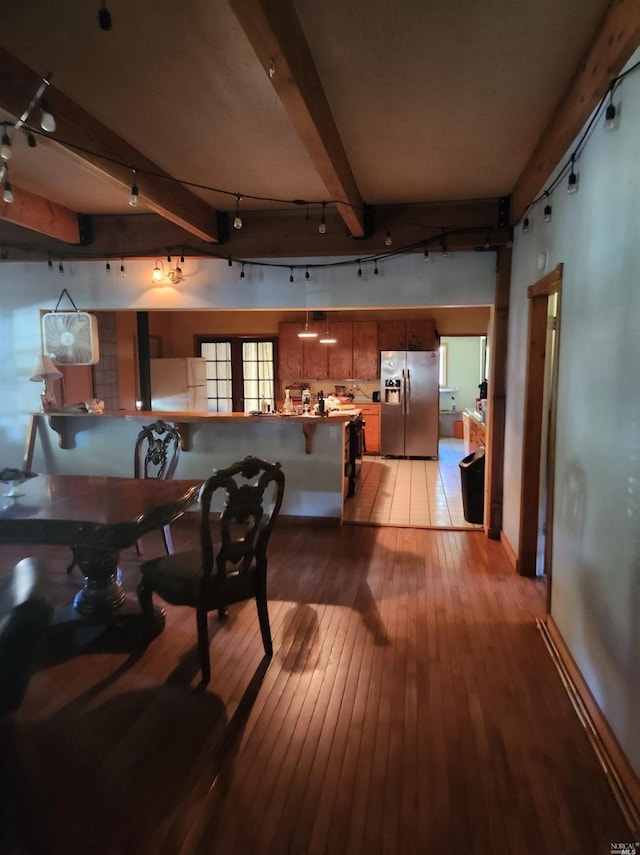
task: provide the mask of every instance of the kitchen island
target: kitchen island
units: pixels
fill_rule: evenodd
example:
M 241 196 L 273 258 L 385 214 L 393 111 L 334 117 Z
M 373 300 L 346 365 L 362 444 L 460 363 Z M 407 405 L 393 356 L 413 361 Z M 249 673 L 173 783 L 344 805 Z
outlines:
M 132 476 L 134 445 L 139 430 L 159 419 L 178 426 L 183 437 L 183 447 L 174 477 L 180 479 L 207 478 L 213 469 L 221 468 L 250 454 L 281 464 L 287 480 L 281 516 L 337 524 L 342 522 L 345 487 L 345 462 L 347 429 L 350 421 L 358 417 L 359 411 L 354 409 L 323 417 L 310 415 L 186 413 L 151 411 L 123 411 L 94 414 L 71 411 L 34 414 L 24 462 L 26 469 L 47 474 Z

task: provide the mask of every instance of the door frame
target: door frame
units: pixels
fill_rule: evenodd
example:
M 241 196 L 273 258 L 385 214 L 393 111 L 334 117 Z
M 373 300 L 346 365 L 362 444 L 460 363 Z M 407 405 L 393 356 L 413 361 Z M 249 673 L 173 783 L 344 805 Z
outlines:
M 528 288 L 529 312 L 522 451 L 519 541 L 517 567 L 518 572 L 525 576 L 536 576 L 540 487 L 542 432 L 545 415 L 543 411 L 547 333 L 548 302 L 551 295 L 557 294 L 556 332 L 551 379 L 547 455 L 548 460 L 545 551 L 545 569 L 547 576 L 547 598 L 549 598 L 551 568 L 553 507 L 558 368 L 563 263 L 560 263 L 549 273 Z

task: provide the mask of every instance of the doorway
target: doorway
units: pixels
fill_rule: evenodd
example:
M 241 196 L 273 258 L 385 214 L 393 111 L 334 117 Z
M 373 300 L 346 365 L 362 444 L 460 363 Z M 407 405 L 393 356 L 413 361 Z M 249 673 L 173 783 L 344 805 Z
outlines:
M 528 576 L 546 575 L 549 580 L 551 572 L 554 468 L 555 454 L 555 432 L 562 277 L 562 263 L 528 289 L 529 317 L 524 416 L 520 519 L 520 537 L 517 566 L 519 574 Z

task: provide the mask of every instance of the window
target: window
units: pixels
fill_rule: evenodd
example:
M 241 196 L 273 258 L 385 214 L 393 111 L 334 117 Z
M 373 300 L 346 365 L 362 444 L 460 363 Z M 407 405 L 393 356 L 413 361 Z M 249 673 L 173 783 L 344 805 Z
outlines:
M 207 361 L 207 385 L 208 409 L 212 412 L 249 412 L 253 410 L 260 410 L 263 397 L 275 411 L 275 339 L 256 340 L 238 337 L 229 337 L 224 339 L 199 338 L 200 353 Z

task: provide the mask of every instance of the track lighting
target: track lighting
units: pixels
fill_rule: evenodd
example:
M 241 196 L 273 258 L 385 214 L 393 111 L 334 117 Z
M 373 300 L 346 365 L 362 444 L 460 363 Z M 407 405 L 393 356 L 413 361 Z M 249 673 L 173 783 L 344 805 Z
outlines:
M 385 239 L 384 244 L 388 247 L 392 246 L 393 242 L 391 232 L 387 230 Z
M 60 276 L 64 275 L 64 268 L 62 263 L 60 260 L 58 267 L 58 272 Z
M 308 266 L 305 271 L 305 279 L 308 280 L 310 279 L 310 275 L 309 273 Z
M 3 201 L 8 204 L 14 203 L 14 196 L 11 184 L 7 176 L 6 177 L 3 190 Z M 5 177 L 8 171 L 5 166 Z
M 107 260 L 105 268 L 106 270 L 106 274 L 109 275 L 111 274 L 111 268 L 109 260 L 108 262 Z
M 186 263 L 185 262 L 184 254 L 182 252 L 180 258 L 180 263 L 182 264 Z
M 55 118 L 51 112 L 47 100 L 42 98 L 39 105 L 41 112 L 40 127 L 46 132 L 51 133 L 55 132 L 57 127 Z
M 298 338 L 318 338 L 318 333 L 310 329 L 309 328 L 308 315 L 308 311 L 307 309 L 306 314 L 304 329 L 298 333 Z
M 241 280 L 245 278 L 244 265 L 244 263 L 243 263 L 241 268 L 240 277 Z
M 48 267 L 50 271 L 53 271 L 53 263 L 51 258 L 49 258 L 48 261 Z
M 12 152 L 11 141 L 5 126 L 5 129 L 2 135 L 0 145 L 0 157 L 5 161 L 11 160 Z
M 126 273 L 123 258 L 121 259 L 120 274 L 121 277 L 125 277 L 126 275 Z
M 530 221 L 528 217 L 529 216 L 525 216 L 522 223 L 522 231 L 525 233 L 529 233 Z
M 552 218 L 552 208 L 548 200 L 549 196 L 548 191 L 545 191 L 545 198 L 547 198 L 547 202 L 544 208 L 543 213 L 543 219 L 545 223 L 550 223 Z
M 379 275 L 379 271 L 377 262 L 377 258 L 374 262 L 374 275 Z
M 431 261 L 431 257 L 429 252 L 428 247 L 425 247 L 424 254 L 424 261 L 428 263 L 429 262 Z
M 359 259 L 358 262 L 358 266 L 357 275 L 360 279 L 361 278 L 363 274 L 362 273 L 361 261 Z
M 170 253 L 168 251 L 167 258 L 167 262 L 170 263 L 172 262 L 172 258 Z
M 7 172 L 7 167 L 4 163 L 0 165 L 0 182 L 3 180 Z
M 320 224 L 317 231 L 321 234 L 326 234 L 326 202 L 322 202 L 322 212 Z
M 290 274 L 289 281 L 290 283 L 294 283 L 293 268 L 294 267 L 290 267 Z
M 235 217 L 233 223 L 233 227 L 238 230 L 242 229 L 243 225 L 243 222 L 239 212 L 239 203 L 242 197 L 238 194 L 236 194 L 236 208 Z
M 136 182 L 136 171 L 134 168 L 132 171 L 134 176 L 133 181 L 131 188 L 129 200 L 129 205 L 132 207 L 137 207 L 139 195 L 139 189 Z

